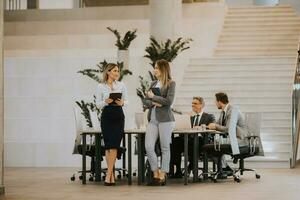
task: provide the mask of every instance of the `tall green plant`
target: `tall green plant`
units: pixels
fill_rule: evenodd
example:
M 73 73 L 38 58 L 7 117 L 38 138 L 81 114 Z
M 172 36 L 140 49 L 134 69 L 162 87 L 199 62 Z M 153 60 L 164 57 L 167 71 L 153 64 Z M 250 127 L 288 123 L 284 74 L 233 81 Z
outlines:
M 136 34 L 137 30 L 138 29 L 136 29 L 132 31 L 127 31 L 124 36 L 122 40 L 121 38 L 121 34 L 117 30 L 110 27 L 108 27 L 106 28 L 110 31 L 116 36 L 117 40 L 115 44 L 115 46 L 117 46 L 119 50 L 127 50 L 129 47 L 131 43 L 137 36 Z
M 189 46 L 186 46 L 193 40 L 189 38 L 185 39 L 181 37 L 174 41 L 173 41 L 169 39 L 167 41 L 159 43 L 152 35 L 150 38 L 150 44 L 145 50 L 147 54 L 143 56 L 151 60 L 151 65 L 154 69 L 155 64 L 157 60 L 164 59 L 168 61 L 168 62 L 172 62 L 178 55 L 179 53 L 184 51 L 190 48 Z
M 150 45 L 146 47 L 145 52 L 146 50 L 146 55 L 143 56 L 147 58 L 152 62 L 148 63 L 154 68 L 157 60 L 164 59 L 168 61 L 168 62 L 172 62 L 178 55 L 180 53 L 190 48 L 188 45 L 193 40 L 189 38 L 185 39 L 181 37 L 174 41 L 173 41 L 169 39 L 167 41 L 163 42 L 158 42 L 152 35 L 150 38 Z M 140 98 L 142 102 L 146 96 L 146 93 L 149 88 L 150 82 L 151 81 L 155 80 L 157 78 L 151 73 L 153 72 L 149 71 L 148 72 L 150 79 L 151 80 L 146 80 L 143 76 L 139 76 L 140 87 L 136 89 L 137 94 Z M 175 112 L 180 113 L 179 111 L 173 110 Z
M 108 62 L 105 60 L 96 65 L 97 69 L 86 69 L 78 71 L 78 73 L 83 74 L 81 75 L 87 76 L 93 80 L 99 83 L 102 83 L 102 73 L 104 72 L 106 65 L 107 67 Z M 119 67 L 120 72 L 120 76 L 119 81 L 122 81 L 123 77 L 127 75 L 132 75 L 132 72 L 129 70 L 124 68 L 123 62 L 117 62 L 117 64 Z

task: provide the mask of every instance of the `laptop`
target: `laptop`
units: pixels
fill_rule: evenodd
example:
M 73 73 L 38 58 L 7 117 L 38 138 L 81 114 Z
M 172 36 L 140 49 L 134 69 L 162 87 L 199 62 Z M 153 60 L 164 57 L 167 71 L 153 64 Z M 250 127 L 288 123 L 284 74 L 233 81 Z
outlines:
M 184 130 L 191 129 L 191 126 L 190 115 L 184 114 L 182 115 L 176 114 L 174 115 L 175 121 L 175 130 Z

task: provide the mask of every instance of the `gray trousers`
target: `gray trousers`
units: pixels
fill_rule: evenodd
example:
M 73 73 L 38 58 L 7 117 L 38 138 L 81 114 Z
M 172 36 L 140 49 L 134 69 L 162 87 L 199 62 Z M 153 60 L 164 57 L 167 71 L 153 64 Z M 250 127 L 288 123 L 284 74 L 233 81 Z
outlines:
M 155 109 L 153 109 L 151 115 L 151 119 L 147 126 L 145 140 L 145 146 L 147 155 L 151 168 L 152 171 L 155 171 L 159 169 L 158 166 L 158 160 L 157 156 L 155 152 L 155 144 L 158 138 L 159 137 L 162 156 L 162 162 L 161 171 L 167 173 L 169 172 L 170 156 L 170 148 L 172 132 L 175 126 L 175 122 L 159 122 L 156 120 L 155 113 L 156 115 Z

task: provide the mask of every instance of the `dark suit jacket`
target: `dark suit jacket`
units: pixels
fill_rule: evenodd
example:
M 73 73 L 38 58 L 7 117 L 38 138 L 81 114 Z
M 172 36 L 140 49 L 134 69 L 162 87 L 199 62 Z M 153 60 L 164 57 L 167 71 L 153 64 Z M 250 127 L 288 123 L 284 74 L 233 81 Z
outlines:
M 199 126 L 202 124 L 209 125 L 207 124 L 213 123 L 215 122 L 215 118 L 213 114 L 209 114 L 205 112 L 203 112 L 203 113 L 200 120 L 199 119 L 199 123 L 196 125 Z M 193 116 L 189 119 L 191 119 L 191 127 L 193 127 L 194 121 L 195 116 Z

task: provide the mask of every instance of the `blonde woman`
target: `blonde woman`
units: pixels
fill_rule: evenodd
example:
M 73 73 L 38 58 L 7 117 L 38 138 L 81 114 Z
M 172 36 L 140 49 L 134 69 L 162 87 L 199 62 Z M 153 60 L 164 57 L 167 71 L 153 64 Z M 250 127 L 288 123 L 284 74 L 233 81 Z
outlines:
M 148 120 L 149 122 L 147 127 L 145 141 L 145 146 L 149 162 L 154 175 L 153 181 L 149 185 L 166 185 L 166 175 L 169 171 L 170 155 L 170 151 L 171 135 L 175 125 L 175 120 L 171 108 L 174 99 L 176 83 L 172 81 L 170 68 L 169 63 L 165 60 L 157 60 L 154 70 L 154 74 L 157 80 L 152 82 L 150 86 L 150 90 L 148 91 L 146 100 L 144 100 L 144 106 L 149 107 Z M 158 138 L 159 138 L 162 156 L 162 165 L 160 170 L 158 164 L 157 156 L 155 152 L 155 144 Z M 156 88 L 156 92 L 158 90 L 160 94 L 153 94 L 153 88 Z
M 103 83 L 99 85 L 97 95 L 101 96 L 100 97 L 100 107 L 103 108 L 101 118 L 101 128 L 104 140 L 105 150 L 105 155 L 107 163 L 108 168 L 105 180 L 104 185 L 109 186 L 115 185 L 114 167 L 117 155 L 117 151 L 119 147 L 124 134 L 124 125 L 125 119 L 122 107 L 128 104 L 128 97 L 126 88 L 124 83 L 118 81 L 120 74 L 118 65 L 112 63 L 108 63 L 103 73 Z M 121 93 L 122 97 L 114 101 L 114 100 L 110 98 L 110 93 Z

